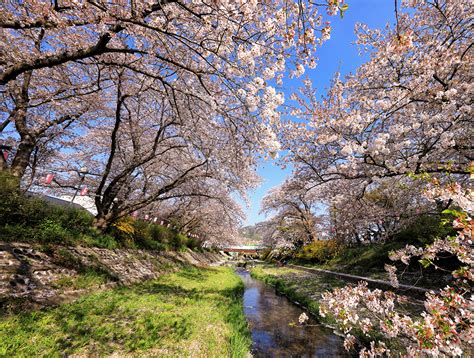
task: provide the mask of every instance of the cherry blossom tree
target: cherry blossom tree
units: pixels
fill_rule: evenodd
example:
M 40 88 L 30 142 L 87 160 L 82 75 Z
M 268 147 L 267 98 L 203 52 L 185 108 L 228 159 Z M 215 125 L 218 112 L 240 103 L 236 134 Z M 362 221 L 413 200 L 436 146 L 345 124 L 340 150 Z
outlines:
M 207 187 L 209 189 L 205 196 L 203 195 L 181 197 L 171 202 L 163 202 L 164 206 L 168 207 L 168 211 L 163 211 L 162 207 L 158 212 L 165 213 L 166 217 L 177 225 L 178 230 L 183 233 L 192 237 L 196 237 L 207 245 L 219 246 L 223 243 L 238 242 L 238 228 L 241 224 L 244 217 L 244 213 L 241 207 L 226 189 L 215 182 Z
M 0 63 L 0 83 L 5 101 L 2 127 L 14 128 L 10 141 L 16 146 L 17 159 L 2 162 L 2 168 L 8 167 L 17 177 L 22 177 L 29 165 L 34 177 L 37 163 L 36 148 L 42 149 L 42 153 L 55 155 L 42 159 L 40 172 L 57 170 L 55 184 L 65 189 L 76 189 L 78 167 L 87 166 L 90 170 L 85 183 L 93 189 L 98 213 L 95 225 L 104 229 L 116 218 L 145 207 L 156 201 L 196 195 L 195 189 L 209 177 L 240 193 L 256 178 L 248 172 L 255 164 L 254 155 L 275 155 L 280 147 L 274 129 L 284 97 L 268 81 L 282 82 L 286 71 L 291 69 L 291 76 L 301 76 L 307 67 L 314 67 L 315 49 L 330 37 L 330 24 L 323 19 L 322 8 L 328 16 L 342 14 L 347 8 L 343 1 L 329 1 L 318 4 L 308 1 L 239 1 L 235 2 L 171 1 L 39 1 L 3 2 L 0 20 L 3 51 Z M 15 119 L 20 113 L 23 121 Z M 202 187 L 199 196 L 207 190 Z
M 274 79 L 280 83 L 287 68 L 292 68 L 295 75 L 303 74 L 305 66 L 314 66 L 313 56 L 317 46 L 329 37 L 330 27 L 318 10 L 325 7 L 329 16 L 346 9 L 342 1 L 329 1 L 325 4 L 317 5 L 310 1 L 295 2 L 283 0 L 271 2 L 248 1 L 228 2 L 153 1 L 149 2 L 124 1 L 106 2 L 93 0 L 81 2 L 69 1 L 14 1 L 3 3 L 0 18 L 4 48 L 1 64 L 0 84 L 5 85 L 22 78 L 33 70 L 43 77 L 49 68 L 80 65 L 93 66 L 118 66 L 154 79 L 158 85 L 172 97 L 184 94 L 198 100 L 212 112 L 232 120 L 246 114 L 245 128 L 258 132 L 257 138 L 273 152 L 278 149 L 274 134 L 268 123 L 278 121 L 277 107 L 283 103 L 283 95 L 264 81 Z M 254 116 L 260 116 L 261 122 L 256 126 Z M 41 45 L 37 46 L 37 37 L 41 36 Z
M 357 184 L 353 188 L 344 181 L 333 182 L 331 187 L 322 188 L 316 195 L 321 202 L 327 202 L 329 208 L 327 217 L 330 222 L 330 230 L 333 237 L 351 243 L 364 243 L 380 241 L 390 238 L 403 227 L 411 224 L 422 216 L 432 215 L 439 216 L 446 204 L 431 202 L 422 193 L 425 188 L 425 183 L 421 181 L 414 181 L 409 178 L 401 177 L 399 178 L 389 178 L 382 181 L 378 180 L 373 184 L 360 193 Z
M 107 105 L 95 121 L 89 121 L 78 142 L 77 137 L 62 154 L 62 160 L 54 158 L 51 163 L 58 175 L 55 183 L 66 188 L 72 186 L 78 178 L 70 174 L 74 169 L 85 166 L 91 169 L 85 182 L 94 192 L 97 211 L 96 224 L 97 228 L 106 229 L 114 220 L 146 207 L 154 202 L 189 196 L 209 196 L 213 186 L 223 186 L 228 190 L 244 195 L 245 191 L 252 186 L 256 179 L 253 169 L 252 143 L 240 138 L 233 124 L 225 122 L 219 117 L 212 117 L 207 110 L 200 107 L 200 101 L 193 101 L 187 96 L 175 96 L 171 98 L 165 93 L 159 91 L 147 77 L 128 71 L 111 71 L 106 90 L 102 92 L 102 97 Z M 175 106 L 177 100 L 182 109 Z M 187 107 L 179 102 L 186 101 Z
M 407 302 L 406 298 L 389 291 L 385 292 L 379 289 L 369 290 L 366 282 L 361 282 L 355 287 L 349 286 L 325 293 L 320 308 L 321 315 L 334 317 L 346 336 L 345 346 L 348 350 L 354 347 L 356 339 L 353 334 L 356 328 L 368 337 L 373 337 L 376 331 L 383 338 L 372 341 L 370 347 L 361 349 L 360 355 L 372 357 L 391 353 L 386 343 L 394 338 L 401 339 L 406 343 L 406 353 L 410 356 L 422 354 L 429 356 L 461 356 L 472 348 L 472 339 L 474 331 L 474 306 L 472 298 L 472 285 L 473 279 L 472 268 L 474 257 L 472 248 L 473 226 L 474 222 L 467 212 L 472 214 L 472 203 L 474 199 L 472 192 L 460 191 L 458 186 L 438 187 L 430 189 L 445 197 L 456 198 L 456 202 L 464 212 L 459 212 L 453 224 L 458 231 L 454 237 L 440 238 L 428 246 L 419 248 L 409 245 L 405 248 L 391 253 L 390 260 L 401 261 L 407 266 L 412 258 L 418 259 L 425 267 L 433 265 L 438 269 L 437 259 L 440 254 L 450 253 L 458 259 L 460 266 L 452 272 L 455 281 L 438 292 L 431 291 L 427 293 L 424 305 L 425 310 L 418 316 L 408 315 L 398 308 Z M 386 265 L 393 286 L 398 287 L 396 266 Z
M 291 113 L 306 121 L 300 122 L 289 121 L 284 125 L 283 146 L 289 153 L 287 160 L 294 164 L 296 177 L 329 201 L 328 205 L 342 212 L 339 218 L 346 217 L 355 202 L 365 212 L 365 206 L 369 208 L 367 227 L 375 227 L 380 221 L 384 225 L 388 218 L 397 218 L 420 209 L 428 212 L 444 210 L 452 201 L 436 206 L 422 198 L 422 188 L 411 190 L 409 196 L 413 201 L 402 204 L 404 187 L 411 186 L 409 178 L 419 178 L 424 175 L 431 175 L 441 181 L 447 180 L 444 174 L 449 173 L 449 178 L 463 185 L 467 180 L 474 155 L 471 140 L 473 132 L 470 122 L 472 118 L 472 55 L 471 8 L 467 1 L 413 1 L 417 11 L 412 15 L 399 13 L 396 28 L 383 31 L 369 29 L 362 24 L 357 27 L 360 50 L 370 52 L 370 60 L 342 81 L 337 75 L 327 95 L 320 100 L 310 81 L 306 80 L 301 92 L 292 97 L 296 104 Z M 394 191 L 398 189 L 399 193 L 383 194 L 398 199 L 391 212 L 373 206 L 370 201 L 383 192 Z
M 318 238 L 317 227 L 316 228 L 318 219 L 315 214 L 316 204 L 308 194 L 308 189 L 301 185 L 301 182 L 288 180 L 281 185 L 270 190 L 268 194 L 263 198 L 261 212 L 267 214 L 274 214 L 271 220 L 278 229 L 279 236 L 286 236 L 285 241 L 291 242 L 296 249 L 305 244 Z
M 11 148 L 7 155 L 0 158 L 1 168 L 9 170 L 12 175 L 21 179 L 29 169 L 32 179 L 41 157 L 54 150 L 56 146 L 61 146 L 61 139 L 71 134 L 80 123 L 95 115 L 100 103 L 95 100 L 97 93 L 101 90 L 100 67 L 95 68 L 77 65 L 72 68 L 64 66 L 42 71 L 29 70 L 17 80 L 9 82 L 4 91 L 0 93 L 2 100 L 0 107 L 1 118 L 0 129 L 5 144 L 9 144 Z M 45 32 L 40 32 L 34 36 L 35 50 L 40 53 L 44 51 Z
M 473 149 L 472 144 L 473 54 L 472 29 L 473 9 L 469 1 L 461 0 L 414 1 L 403 2 L 414 9 L 405 13 L 396 10 L 397 22 L 395 27 L 382 30 L 372 30 L 363 25 L 358 26 L 358 43 L 363 51 L 369 51 L 370 60 L 345 79 L 335 78 L 327 96 L 319 100 L 309 80 L 294 99 L 296 103 L 293 113 L 305 121 L 286 123 L 282 146 L 289 151 L 288 160 L 295 165 L 294 180 L 301 180 L 329 207 L 332 223 L 342 236 L 350 239 L 355 234 L 368 233 L 369 238 L 397 228 L 404 216 L 415 216 L 418 211 L 439 214 L 443 212 L 455 215 L 453 226 L 459 231 L 455 236 L 437 239 L 426 247 L 409 246 L 390 255 L 390 259 L 408 264 L 413 257 L 423 265 L 440 269 L 437 259 L 442 253 L 454 255 L 460 264 L 452 273 L 455 282 L 440 291 L 427 294 L 424 312 L 419 316 L 410 316 L 396 309 L 405 299 L 394 293 L 368 289 L 366 283 L 337 289 L 324 295 L 320 310 L 322 315 L 331 315 L 346 335 L 345 346 L 349 349 L 357 342 L 353 332 L 358 331 L 373 339 L 371 345 L 362 349 L 361 356 L 373 357 L 391 354 L 386 342 L 397 337 L 406 343 L 407 355 L 459 356 L 471 350 L 474 323 L 472 295 L 472 216 L 474 199 L 469 176 L 472 171 Z M 387 270 L 394 286 L 398 285 L 395 265 L 386 265 Z

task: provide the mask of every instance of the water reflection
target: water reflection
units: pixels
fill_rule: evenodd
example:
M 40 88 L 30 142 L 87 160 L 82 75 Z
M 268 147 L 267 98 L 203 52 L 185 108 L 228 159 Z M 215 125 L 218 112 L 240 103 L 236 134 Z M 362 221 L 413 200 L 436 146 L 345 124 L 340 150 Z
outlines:
M 343 347 L 341 338 L 333 334 L 331 330 L 319 325 L 311 318 L 308 324 L 316 326 L 293 327 L 289 326 L 289 322 L 297 322 L 299 315 L 304 311 L 293 304 L 284 297 L 276 294 L 274 289 L 251 277 L 247 271 L 239 270 L 237 272 L 245 284 L 244 303 L 244 311 L 251 329 L 253 344 L 252 353 L 254 357 L 344 357 L 348 356 Z

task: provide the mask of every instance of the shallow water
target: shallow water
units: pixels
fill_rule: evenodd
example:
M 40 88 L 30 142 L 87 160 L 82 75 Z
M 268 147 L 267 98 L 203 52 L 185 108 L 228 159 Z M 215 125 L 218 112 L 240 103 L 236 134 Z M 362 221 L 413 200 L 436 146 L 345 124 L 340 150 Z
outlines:
M 277 294 L 273 288 L 251 277 L 248 271 L 237 270 L 237 274 L 241 277 L 245 285 L 244 300 L 244 311 L 251 330 L 253 343 L 252 350 L 253 357 L 344 357 L 348 356 L 343 347 L 343 340 L 332 332 L 332 330 L 318 324 L 310 317 L 308 326 L 299 326 L 293 327 L 289 325 L 292 321 L 297 323 L 299 315 L 304 312 L 301 308 L 293 304 L 285 297 Z

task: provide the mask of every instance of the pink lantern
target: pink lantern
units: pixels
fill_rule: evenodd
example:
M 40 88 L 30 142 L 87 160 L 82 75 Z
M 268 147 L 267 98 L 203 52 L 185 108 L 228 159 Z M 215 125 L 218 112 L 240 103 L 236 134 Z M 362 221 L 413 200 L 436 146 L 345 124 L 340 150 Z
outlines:
M 51 182 L 52 182 L 54 178 L 54 174 L 50 173 L 46 175 L 45 182 L 47 184 L 51 184 Z
M 147 213 L 145 216 L 145 220 L 149 220 L 149 216 Z
M 3 151 L 3 157 L 6 163 L 7 159 L 8 161 L 9 152 L 4 150 Z
M 81 189 L 80 194 L 82 196 L 84 196 L 88 194 L 88 188 L 85 186 Z
M 153 223 L 156 223 L 157 221 L 157 217 L 155 217 L 154 216 Z
M 136 211 L 132 212 L 132 216 L 133 218 L 137 218 L 138 217 L 138 213 L 139 212 Z

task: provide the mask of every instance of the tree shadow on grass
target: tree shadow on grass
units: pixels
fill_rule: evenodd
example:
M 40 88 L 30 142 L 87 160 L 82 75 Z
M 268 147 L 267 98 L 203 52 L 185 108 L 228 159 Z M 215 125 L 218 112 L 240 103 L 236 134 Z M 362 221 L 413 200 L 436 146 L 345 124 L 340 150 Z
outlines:
M 218 270 L 214 268 L 200 268 L 198 269 L 194 268 L 190 268 L 181 271 L 177 273 L 178 276 L 184 278 L 195 281 L 200 282 L 207 280 L 211 275 L 216 273 Z
M 72 304 L 67 304 L 57 308 L 19 315 L 15 321 L 11 334 L 0 334 L 0 338 L 5 344 L 0 344 L 0 351 L 28 356 L 57 354 L 66 355 L 76 352 L 83 352 L 87 355 L 107 354 L 117 350 L 130 352 L 151 349 L 160 347 L 163 338 L 167 337 L 178 342 L 188 337 L 190 324 L 186 317 L 174 312 L 160 311 L 155 314 L 137 308 L 129 310 L 123 308 L 122 303 L 134 298 L 133 296 L 123 297 L 111 297 L 98 295 Z M 176 296 L 175 287 L 161 287 L 158 291 L 169 292 Z M 33 336 L 41 337 L 34 345 L 26 344 Z M 120 291 L 115 293 L 120 296 Z
M 114 351 L 131 352 L 160 348 L 163 337 L 169 340 L 179 342 L 188 337 L 192 324 L 187 316 L 180 314 L 182 298 L 190 299 L 199 305 L 199 301 L 212 300 L 219 305 L 232 306 L 233 310 L 226 319 L 227 323 L 238 321 L 238 310 L 234 309 L 240 287 L 220 288 L 206 288 L 206 284 L 198 288 L 186 288 L 178 283 L 161 282 L 158 280 L 137 285 L 133 287 L 119 287 L 107 292 L 81 298 L 74 303 L 38 312 L 26 313 L 17 316 L 10 333 L 0 334 L 0 339 L 10 340 L 2 349 L 8 348 L 5 352 L 28 355 L 49 354 L 58 353 L 65 355 L 76 352 L 83 352 L 87 355 L 107 354 Z M 180 271 L 179 276 L 194 282 L 212 280 L 212 276 L 216 269 L 191 270 Z M 141 305 L 129 307 L 127 303 L 138 297 L 150 296 L 151 306 L 143 310 Z M 172 304 L 171 309 L 160 309 L 160 301 L 167 304 Z M 27 344 L 34 336 L 41 337 L 34 345 Z M 153 299 L 157 300 L 156 313 L 153 307 Z M 238 332 L 245 327 L 239 327 Z
M 196 299 L 202 297 L 204 292 L 200 290 L 194 289 L 185 289 L 179 285 L 167 284 L 156 282 L 143 286 L 139 286 L 134 288 L 133 292 L 140 295 L 147 294 L 157 294 L 161 295 L 165 297 L 179 297 L 194 298 Z
M 167 284 L 157 282 L 146 286 L 141 286 L 134 289 L 134 292 L 139 295 L 152 294 L 158 294 L 163 297 L 172 300 L 173 297 L 180 298 L 186 298 L 195 300 L 204 299 L 211 299 L 206 296 L 213 295 L 213 296 L 218 295 L 224 298 L 233 298 L 241 295 L 241 290 L 232 287 L 224 289 L 201 288 L 201 289 L 192 288 L 186 289 L 179 285 Z

